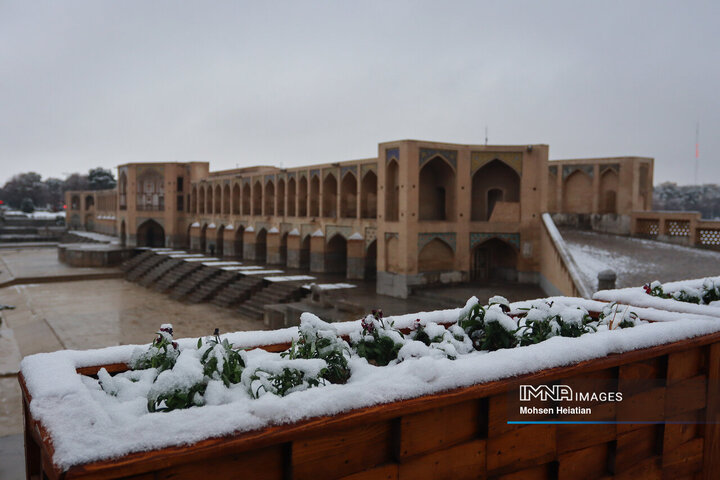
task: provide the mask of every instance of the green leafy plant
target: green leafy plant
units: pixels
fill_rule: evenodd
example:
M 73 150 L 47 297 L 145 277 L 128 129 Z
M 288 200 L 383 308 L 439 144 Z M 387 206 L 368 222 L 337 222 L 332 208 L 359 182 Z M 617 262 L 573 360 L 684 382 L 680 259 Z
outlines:
M 170 369 L 173 367 L 179 354 L 178 345 L 173 340 L 173 329 L 171 324 L 163 324 L 158 332 L 156 337 L 148 349 L 144 351 L 136 350 L 133 354 L 130 361 L 130 367 L 135 370 L 151 368 L 156 368 L 160 372 Z
M 178 409 L 185 409 L 190 407 L 203 405 L 202 397 L 207 389 L 207 382 L 202 382 L 194 385 L 190 388 L 186 390 L 182 389 L 174 389 L 171 391 L 162 392 L 156 395 L 152 395 L 148 400 L 148 410 L 151 412 L 167 412 Z
M 206 341 L 206 349 L 201 358 L 204 374 L 209 378 L 222 381 L 226 387 L 240 382 L 245 363 L 243 358 L 239 352 L 233 348 L 227 339 L 220 340 L 219 335 L 219 330 L 215 329 L 213 337 Z M 199 338 L 197 344 L 198 349 L 202 349 L 202 338 Z
M 358 355 L 367 359 L 369 363 L 379 366 L 386 366 L 392 361 L 397 359 L 398 353 L 403 344 L 403 336 L 401 332 L 393 327 L 393 322 L 386 322 L 383 318 L 383 314 L 381 310 L 373 310 L 371 315 L 366 316 L 361 322 L 362 332 L 353 342 L 352 346 L 354 350 Z
M 284 367 L 279 373 L 274 373 L 261 369 L 257 369 L 250 377 L 251 385 L 255 385 L 251 390 L 251 395 L 255 398 L 259 398 L 262 390 L 267 393 L 272 393 L 280 396 L 284 396 L 302 387 L 302 389 L 320 386 L 326 383 L 320 378 L 314 377 L 299 369 Z
M 515 334 L 517 330 L 517 325 L 512 325 L 514 320 L 507 316 L 500 305 L 495 304 L 484 307 L 477 303 L 470 308 L 458 321 L 458 325 L 465 331 L 472 341 L 473 345 L 476 350 L 485 350 L 492 351 L 505 348 L 512 348 L 518 345 L 518 339 Z
M 346 383 L 351 374 L 348 362 L 349 347 L 346 342 L 339 337 L 332 326 L 313 316 L 305 316 L 301 321 L 301 325 L 299 329 L 299 337 L 297 341 L 293 341 L 288 351 L 281 353 L 282 357 L 290 359 L 324 359 L 328 366 L 321 372 L 321 377 L 331 383 Z

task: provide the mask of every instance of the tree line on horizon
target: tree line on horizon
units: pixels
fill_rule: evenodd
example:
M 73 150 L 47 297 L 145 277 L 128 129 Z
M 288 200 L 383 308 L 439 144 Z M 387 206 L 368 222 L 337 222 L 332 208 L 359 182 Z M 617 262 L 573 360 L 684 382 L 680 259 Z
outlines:
M 701 217 L 705 219 L 720 219 L 720 185 L 716 184 L 688 185 L 678 185 L 673 182 L 665 182 L 661 184 L 654 186 L 653 195 L 653 210 L 680 211 L 697 211 L 701 213 Z
M 88 170 L 88 174 L 74 173 L 63 179 L 49 177 L 43 180 L 41 175 L 35 172 L 20 173 L 14 176 L 0 189 L 0 200 L 5 205 L 11 208 L 31 212 L 38 208 L 47 208 L 53 211 L 63 210 L 65 199 L 64 195 L 67 190 L 101 190 L 114 188 L 117 184 L 116 180 L 111 170 L 99 167 Z

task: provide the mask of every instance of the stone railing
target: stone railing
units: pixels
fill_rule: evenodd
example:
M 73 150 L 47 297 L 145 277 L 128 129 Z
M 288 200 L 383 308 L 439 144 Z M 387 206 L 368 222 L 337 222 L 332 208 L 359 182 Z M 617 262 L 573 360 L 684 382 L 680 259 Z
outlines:
M 563 239 L 549 214 L 545 213 L 542 217 L 543 225 L 541 229 L 541 286 L 548 295 L 580 296 L 586 298 L 591 298 L 591 290 L 582 282 L 577 265 L 568 251 Z
M 720 249 L 720 221 L 702 220 L 699 212 L 687 212 L 656 211 L 652 212 L 633 212 L 631 218 L 631 235 L 691 246 L 699 246 Z

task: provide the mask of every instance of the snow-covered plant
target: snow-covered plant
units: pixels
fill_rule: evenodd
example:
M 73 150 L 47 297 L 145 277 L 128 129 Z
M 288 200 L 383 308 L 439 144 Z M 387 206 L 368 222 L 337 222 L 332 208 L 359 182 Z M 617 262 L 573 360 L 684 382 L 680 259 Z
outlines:
M 414 324 L 412 331 L 407 336 L 407 342 L 403 345 L 398 354 L 398 360 L 402 361 L 411 357 L 429 356 L 454 360 L 460 355 L 469 353 L 474 350 L 472 342 L 465 332 L 456 324 L 452 325 L 446 329 L 444 326 L 430 321 L 423 326 L 418 318 Z
M 526 346 L 541 342 L 555 336 L 578 337 L 586 333 L 596 331 L 595 323 L 587 310 L 581 307 L 573 308 L 551 302 L 543 302 L 532 305 L 525 315 L 518 320 L 518 328 L 517 332 L 520 346 Z
M 496 302 L 484 307 L 478 303 L 476 298 L 472 297 L 462 311 L 457 324 L 470 338 L 475 350 L 496 350 L 504 348 L 512 348 L 518 345 L 518 340 L 515 334 L 517 329 L 517 323 L 505 313 L 510 310 L 507 303 Z M 503 297 L 492 297 L 496 299 Z
M 606 325 L 609 330 L 629 328 L 633 327 L 641 322 L 636 313 L 630 310 L 630 306 L 622 306 L 613 301 L 611 304 L 604 306 L 598 317 L 598 325 Z
M 266 361 L 261 361 L 246 369 L 243 373 L 243 384 L 248 388 L 250 395 L 254 398 L 258 398 L 266 394 L 271 394 L 282 396 L 298 391 L 327 384 L 328 382 L 321 376 L 327 368 L 327 363 L 321 359 L 306 359 L 280 360 L 275 356 L 269 355 Z
M 670 297 L 676 300 L 687 303 L 700 304 L 702 300 L 702 295 L 700 291 L 696 289 L 689 287 L 685 287 L 685 288 L 672 293 Z
M 158 332 L 156 337 L 151 345 L 145 350 L 138 348 L 133 351 L 129 365 L 132 369 L 137 370 L 149 368 L 156 368 L 161 372 L 173 367 L 179 354 L 178 345 L 173 339 L 173 328 L 171 324 L 163 324 Z
M 397 359 L 398 352 L 405 342 L 402 333 L 393 327 L 393 322 L 386 322 L 383 318 L 383 314 L 381 310 L 373 310 L 371 315 L 366 316 L 361 322 L 362 332 L 353 332 L 350 337 L 354 351 L 360 356 L 366 358 L 369 363 L 379 366 L 386 366 L 392 361 Z
M 200 360 L 203 366 L 203 374 L 213 380 L 221 380 L 226 387 L 240 382 L 242 372 L 245 367 L 245 361 L 241 353 L 234 349 L 227 339 L 220 340 L 219 335 L 219 330 L 215 329 L 213 336 L 206 338 L 205 348 Z M 198 349 L 202 350 L 202 338 L 199 338 L 197 345 Z
M 191 349 L 185 349 L 178 355 L 177 360 L 173 368 L 162 372 L 158 375 L 148 393 L 148 412 L 163 412 L 203 405 L 204 401 L 203 397 L 209 380 L 205 375 L 203 366 L 199 360 L 199 350 Z
M 703 285 L 703 291 L 702 300 L 704 304 L 709 304 L 712 302 L 720 300 L 720 284 L 716 284 L 713 280 L 708 278 L 704 280 Z
M 654 281 L 644 285 L 643 288 L 646 293 L 652 296 L 663 298 L 669 298 L 669 296 L 664 292 L 662 284 L 658 281 Z
M 318 358 L 323 360 L 327 363 L 327 367 L 320 375 L 330 383 L 344 383 L 349 379 L 351 372 L 348 363 L 350 349 L 348 344 L 339 336 L 335 327 L 310 313 L 303 313 L 300 320 L 299 337 L 297 341 L 293 341 L 289 350 L 280 354 L 282 357 L 291 359 L 309 359 Z
M 661 298 L 672 299 L 686 303 L 701 304 L 709 304 L 720 299 L 720 285 L 716 284 L 713 279 L 704 279 L 701 289 L 685 286 L 673 292 L 665 292 L 662 284 L 657 281 L 644 285 L 643 288 L 647 294 Z

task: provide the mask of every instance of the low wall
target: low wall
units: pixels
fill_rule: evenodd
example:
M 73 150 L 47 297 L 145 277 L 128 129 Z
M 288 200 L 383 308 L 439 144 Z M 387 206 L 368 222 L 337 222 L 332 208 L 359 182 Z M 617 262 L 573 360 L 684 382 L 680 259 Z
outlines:
M 578 269 L 550 215 L 546 213 L 542 216 L 541 239 L 541 258 L 540 285 L 548 295 L 579 296 L 590 299 L 591 293 L 580 279 Z
M 554 213 L 550 215 L 556 225 L 589 230 L 606 233 L 621 235 L 629 235 L 631 232 L 631 215 L 609 214 L 584 214 L 562 213 Z
M 72 267 L 107 267 L 119 265 L 133 256 L 134 249 L 115 246 L 110 246 L 102 244 L 62 244 L 58 246 L 58 259 L 63 263 Z
M 689 246 L 698 246 L 716 249 L 720 249 L 720 221 L 702 220 L 699 212 L 680 212 L 659 211 L 655 212 L 633 212 L 631 218 L 631 235 Z

